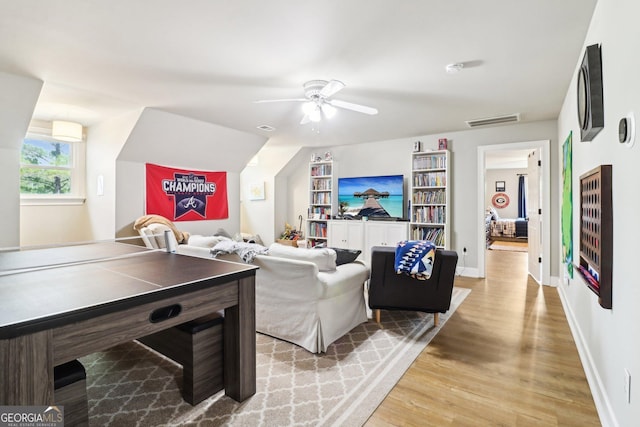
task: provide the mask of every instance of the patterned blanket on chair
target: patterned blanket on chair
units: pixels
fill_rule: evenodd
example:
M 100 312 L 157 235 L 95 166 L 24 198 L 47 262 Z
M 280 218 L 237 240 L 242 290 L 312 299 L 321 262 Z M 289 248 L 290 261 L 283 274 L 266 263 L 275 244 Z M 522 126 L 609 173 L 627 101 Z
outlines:
M 397 244 L 395 255 L 394 267 L 397 274 L 405 274 L 420 280 L 426 280 L 430 278 L 432 271 L 435 259 L 436 246 L 433 242 L 425 240 L 416 240 L 414 241 L 402 241 Z

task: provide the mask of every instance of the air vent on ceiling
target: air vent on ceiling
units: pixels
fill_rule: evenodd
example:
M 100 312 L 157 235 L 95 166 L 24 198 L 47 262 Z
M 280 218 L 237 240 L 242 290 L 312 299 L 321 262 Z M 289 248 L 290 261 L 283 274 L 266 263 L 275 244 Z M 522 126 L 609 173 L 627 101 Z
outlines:
M 267 125 L 258 125 L 257 128 L 264 131 L 271 132 L 275 130 L 275 128 L 271 126 Z
M 466 121 L 467 125 L 472 128 L 475 127 L 491 125 L 507 123 L 520 121 L 519 112 L 514 114 L 506 115 L 486 118 L 470 120 Z

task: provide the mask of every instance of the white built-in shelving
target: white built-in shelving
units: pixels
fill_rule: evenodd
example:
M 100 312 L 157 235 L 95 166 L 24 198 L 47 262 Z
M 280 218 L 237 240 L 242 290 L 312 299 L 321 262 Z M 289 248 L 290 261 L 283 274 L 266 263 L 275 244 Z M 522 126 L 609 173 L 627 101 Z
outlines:
M 414 240 L 429 240 L 433 242 L 440 248 L 448 248 L 450 243 L 449 233 L 449 217 L 450 213 L 449 204 L 449 152 L 445 150 L 417 152 L 412 153 L 412 170 L 410 188 L 410 238 Z
M 309 163 L 309 202 L 307 218 L 306 239 L 310 247 L 327 241 L 327 222 L 331 219 L 335 204 L 337 194 L 334 190 L 336 167 L 335 161 L 318 161 Z

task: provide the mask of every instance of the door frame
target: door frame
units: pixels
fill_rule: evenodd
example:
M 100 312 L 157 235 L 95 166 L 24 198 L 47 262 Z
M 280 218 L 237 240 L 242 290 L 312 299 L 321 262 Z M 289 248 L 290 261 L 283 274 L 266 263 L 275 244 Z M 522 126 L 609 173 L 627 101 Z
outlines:
M 486 226 L 485 221 L 486 205 L 485 207 L 486 169 L 485 162 L 487 153 L 506 150 L 535 149 L 540 149 L 540 156 L 542 163 L 540 175 L 540 188 L 547 190 L 542 192 L 541 196 L 542 222 L 542 284 L 551 285 L 550 275 L 551 253 L 550 219 L 551 215 L 550 206 L 551 189 L 550 184 L 550 140 L 533 141 L 478 146 L 477 167 L 478 172 L 477 183 L 478 204 L 477 211 L 477 229 L 478 277 L 485 277 Z

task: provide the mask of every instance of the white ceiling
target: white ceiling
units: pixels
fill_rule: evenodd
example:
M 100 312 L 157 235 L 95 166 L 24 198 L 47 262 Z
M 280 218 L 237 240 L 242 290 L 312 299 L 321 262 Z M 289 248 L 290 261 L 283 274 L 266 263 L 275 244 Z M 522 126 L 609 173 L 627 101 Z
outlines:
M 485 159 L 485 169 L 526 169 L 528 166 L 528 156 L 532 151 L 532 149 L 525 149 L 523 150 L 495 150 L 486 152 Z
M 391 139 L 467 129 L 466 120 L 520 112 L 522 122 L 556 119 L 575 68 L 596 0 L 448 0 L 326 0 L 322 1 L 194 0 L 0 0 L 0 71 L 33 76 L 45 82 L 34 118 L 48 120 L 59 118 L 77 120 L 88 126 L 124 111 L 150 107 L 273 138 L 275 144 L 332 145 Z M 379 114 L 373 117 L 341 109 L 333 120 L 322 123 L 318 131 L 299 123 L 303 113 L 299 103 L 255 104 L 258 99 L 297 98 L 303 94 L 302 84 L 309 79 L 341 79 L 347 86 L 334 98 L 378 108 Z M 462 61 L 466 66 L 459 74 L 446 74 L 445 65 Z M 263 123 L 277 128 L 271 134 L 255 128 Z

